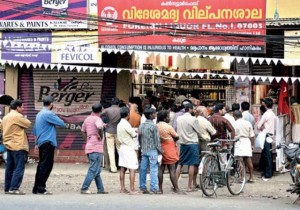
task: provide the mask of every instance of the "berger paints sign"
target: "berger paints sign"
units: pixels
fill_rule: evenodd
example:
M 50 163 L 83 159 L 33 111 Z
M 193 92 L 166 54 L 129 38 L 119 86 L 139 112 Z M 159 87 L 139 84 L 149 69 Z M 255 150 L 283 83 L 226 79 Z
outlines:
M 43 8 L 58 9 L 67 9 L 68 7 L 68 0 L 42 0 L 42 6 Z
M 12 0 L 8 1 L 0 1 L 0 29 L 67 29 L 84 29 L 88 28 L 87 12 L 87 0 Z
M 98 44 L 97 31 L 90 31 L 88 32 L 52 32 L 53 38 L 53 44 L 57 50 L 52 50 L 52 63 L 75 63 L 79 64 L 81 63 L 85 64 L 88 63 L 101 64 L 101 52 L 98 51 Z
M 103 73 L 93 73 L 85 74 L 87 73 L 62 72 L 56 73 L 37 70 L 33 70 L 34 90 L 35 106 L 35 110 L 39 110 L 43 107 L 42 102 L 43 97 L 47 96 L 51 96 L 55 99 L 53 111 L 57 114 L 67 116 L 75 115 L 90 112 L 92 109 L 92 105 L 97 102 L 100 102 L 101 98 L 102 87 Z

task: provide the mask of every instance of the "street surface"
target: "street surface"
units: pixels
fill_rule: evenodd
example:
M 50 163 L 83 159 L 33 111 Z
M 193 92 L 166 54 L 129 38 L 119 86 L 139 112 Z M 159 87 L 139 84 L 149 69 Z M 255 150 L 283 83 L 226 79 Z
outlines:
M 35 195 L 31 194 L 37 163 L 26 165 L 25 175 L 21 189 L 27 193 L 26 195 L 7 195 L 3 193 L 4 185 L 4 165 L 0 165 L 0 210 L 20 209 L 25 210 L 29 209 L 31 210 L 40 209 L 44 210 L 53 209 L 79 210 L 84 209 L 143 209 L 190 209 L 218 209 L 222 210 L 225 209 L 236 210 L 234 209 L 252 210 L 256 209 L 269 210 L 300 209 L 300 201 L 296 204 L 292 204 L 297 197 L 285 191 L 289 187 L 290 179 L 289 174 L 276 174 L 272 180 L 265 182 L 258 178 L 258 172 L 255 177 L 257 181 L 253 184 L 246 184 L 244 191 L 240 196 L 232 196 L 225 187 L 217 191 L 218 197 L 209 198 L 202 196 L 202 191 L 198 191 L 181 195 L 174 194 L 171 190 L 171 185 L 168 174 L 164 175 L 164 195 L 145 195 L 141 194 L 135 195 L 119 194 L 119 174 L 110 173 L 106 170 L 101 171 L 105 189 L 110 194 L 104 195 L 95 194 L 89 195 L 84 195 L 80 194 L 80 188 L 85 176 L 88 166 L 87 164 L 60 164 L 56 163 L 47 184 L 48 189 L 54 193 L 53 195 Z M 184 191 L 187 187 L 187 175 L 183 174 L 179 181 L 179 185 Z M 91 186 L 91 191 L 96 192 L 95 184 L 93 182 Z M 128 174 L 126 174 L 126 185 L 129 186 Z M 138 174 L 136 177 L 136 187 L 138 187 Z

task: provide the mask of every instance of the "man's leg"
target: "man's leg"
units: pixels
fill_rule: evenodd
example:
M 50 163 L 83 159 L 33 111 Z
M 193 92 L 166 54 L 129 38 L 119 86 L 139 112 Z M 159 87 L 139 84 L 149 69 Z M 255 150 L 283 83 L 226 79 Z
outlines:
M 142 156 L 140 168 L 139 173 L 140 171 L 139 182 L 140 187 L 139 185 L 139 187 L 141 191 L 146 191 L 147 189 L 146 182 L 147 170 L 149 163 L 149 157 L 147 155 L 143 154 L 142 155 Z
M 106 132 L 106 141 L 108 154 L 109 158 L 110 166 L 110 171 L 116 173 L 117 171 L 115 159 L 115 141 L 114 134 L 111 134 Z
M 103 153 L 97 153 L 96 155 L 97 157 L 95 163 L 96 173 L 95 177 L 95 181 L 97 188 L 98 193 L 100 192 L 104 192 L 104 188 L 101 176 L 101 168 L 103 156 Z
M 176 173 L 176 178 L 178 182 L 182 169 L 182 165 L 178 164 L 177 166 Z
M 133 193 L 135 192 L 134 184 L 135 180 L 135 170 L 133 169 L 131 169 L 129 170 L 130 174 L 130 192 Z
M 39 147 L 39 163 L 37 167 L 37 171 L 36 175 L 35 182 L 33 190 L 33 193 L 42 193 L 46 192 L 46 183 L 52 170 L 54 161 L 54 153 L 55 147 L 50 144 L 52 143 L 48 142 L 43 144 Z
M 114 134 L 114 138 L 116 147 L 118 154 L 119 154 L 121 144 L 118 139 L 117 136 L 117 134 Z
M 251 157 L 245 157 L 245 161 L 248 168 L 249 172 L 250 175 L 249 180 L 252 181 L 254 180 L 253 175 L 253 166 L 252 162 Z
M 25 155 L 26 151 L 22 150 L 18 151 L 14 151 L 12 152 L 14 164 L 14 170 L 11 181 L 10 189 L 9 189 L 10 191 L 15 190 L 19 190 L 20 187 L 23 179 L 25 168 Z
M 176 168 L 175 164 L 171 164 L 167 165 L 168 167 L 170 178 L 172 184 L 174 189 L 174 192 L 179 192 L 178 182 L 176 176 Z
M 92 153 L 88 154 L 88 156 L 90 165 L 86 176 L 82 186 L 81 190 L 84 191 L 89 189 L 91 183 L 99 172 L 99 162 L 100 162 L 98 154 L 100 153 Z
M 272 152 L 270 150 L 272 147 L 271 143 L 269 143 L 265 142 L 265 152 L 266 162 L 266 166 L 264 172 L 265 179 L 266 178 L 271 178 L 272 176 L 272 166 L 273 162 L 272 157 Z
M 198 168 L 197 166 L 196 166 L 194 166 L 194 172 L 193 181 L 193 185 L 195 188 L 199 187 L 197 183 Z
M 12 151 L 8 150 L 7 151 L 7 161 L 5 169 L 5 187 L 4 191 L 7 192 L 9 191 L 11 185 L 11 181 L 14 169 L 15 168 L 14 161 L 12 153 Z
M 162 194 L 163 192 L 162 186 L 163 182 L 163 175 L 165 170 L 165 166 L 167 165 L 163 164 L 159 167 L 158 177 L 159 183 L 159 190 Z
M 153 150 L 149 152 L 150 168 L 150 191 L 155 192 L 159 191 L 158 190 L 158 152 L 155 150 Z
M 127 192 L 126 191 L 125 186 L 125 169 L 126 168 L 122 167 L 120 169 L 120 182 L 121 188 L 120 192 L 123 193 Z
M 191 165 L 187 168 L 189 168 L 189 172 L 188 185 L 188 191 L 192 191 L 193 189 L 193 180 L 194 176 L 195 166 L 193 165 Z

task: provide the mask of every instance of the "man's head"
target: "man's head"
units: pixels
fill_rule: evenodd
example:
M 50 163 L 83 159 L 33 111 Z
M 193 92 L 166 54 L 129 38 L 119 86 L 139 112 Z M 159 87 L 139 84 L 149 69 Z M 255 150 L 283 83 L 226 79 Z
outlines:
M 170 122 L 169 112 L 166 110 L 161 110 L 163 111 L 159 111 L 157 115 L 157 122 L 161 122 L 162 121 L 168 123 Z
M 262 101 L 264 102 L 267 109 L 272 109 L 273 104 L 273 100 L 270 98 L 266 98 Z
M 235 110 L 233 113 L 233 118 L 234 116 L 235 120 L 241 119 L 243 116 L 242 117 L 242 112 L 238 110 Z
M 13 110 L 18 111 L 16 112 L 22 113 L 23 111 L 23 104 L 22 100 L 16 99 L 17 100 L 12 100 L 10 104 L 10 108 Z
M 113 98 L 112 99 L 111 104 L 114 105 L 119 105 L 120 101 L 119 98 L 115 97 Z
M 240 104 L 238 103 L 233 103 L 232 105 L 232 109 L 231 109 L 233 112 L 237 110 L 240 110 Z
M 216 105 L 215 104 L 214 113 L 217 113 L 221 115 L 222 117 L 224 115 L 226 111 L 225 112 L 225 108 L 224 104 L 220 103 Z
M 151 120 L 155 119 L 156 115 L 156 110 L 152 108 L 146 108 L 144 111 L 144 113 L 145 117 L 149 120 Z
M 191 103 L 187 103 L 183 105 L 184 107 L 185 112 L 193 113 L 193 105 Z
M 232 109 L 230 109 L 230 108 L 227 104 L 225 107 L 225 112 L 232 115 Z
M 244 101 L 243 103 L 242 101 L 241 107 L 242 111 L 248 111 L 250 109 L 250 105 L 249 102 Z
M 100 113 L 102 111 L 102 107 L 101 103 L 95 103 L 92 107 L 92 111 L 95 113 Z
M 197 115 L 200 116 L 207 117 L 208 115 L 208 111 L 206 107 L 204 106 L 199 106 L 198 108 L 197 106 L 196 112 L 197 110 Z
M 54 105 L 53 104 L 54 100 L 52 96 L 46 96 L 42 99 L 43 103 L 43 106 L 46 107 L 47 107 L 51 110 L 52 110 Z
M 121 118 L 128 118 L 129 116 L 129 108 L 125 106 L 123 107 L 121 107 L 120 110 L 120 114 Z

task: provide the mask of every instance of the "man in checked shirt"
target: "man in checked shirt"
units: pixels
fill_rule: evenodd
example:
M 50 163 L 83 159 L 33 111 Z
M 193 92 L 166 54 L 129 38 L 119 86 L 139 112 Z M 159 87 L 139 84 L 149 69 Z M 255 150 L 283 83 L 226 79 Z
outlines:
M 152 120 L 156 118 L 156 113 L 155 109 L 151 108 L 144 109 L 144 114 L 147 120 L 139 126 L 139 140 L 141 148 L 141 153 L 142 157 L 140 167 L 140 188 L 141 192 L 145 194 L 152 193 L 156 194 L 158 191 L 158 155 L 163 152 L 161 147 L 160 138 L 156 124 Z M 146 182 L 147 169 L 150 164 L 150 193 L 147 189 Z

